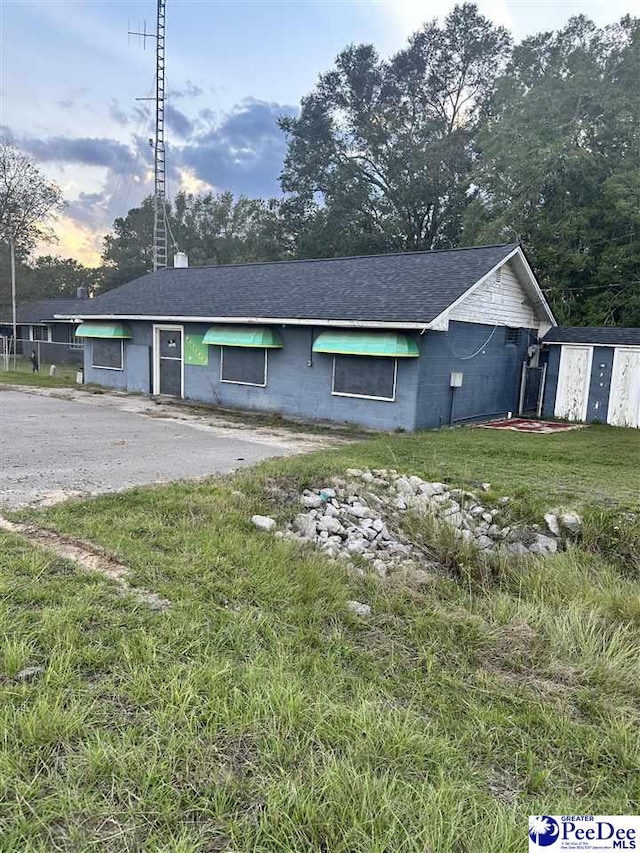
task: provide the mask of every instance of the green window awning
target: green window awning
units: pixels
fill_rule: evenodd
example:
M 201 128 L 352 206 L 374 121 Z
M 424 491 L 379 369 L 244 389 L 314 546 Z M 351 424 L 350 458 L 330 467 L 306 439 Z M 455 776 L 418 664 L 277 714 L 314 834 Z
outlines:
M 264 348 L 281 348 L 283 344 L 278 334 L 269 327 L 251 326 L 230 326 L 213 326 L 208 329 L 203 339 L 204 344 L 226 346 Z
M 323 332 L 317 337 L 313 345 L 313 351 L 318 353 L 341 354 L 386 357 L 418 357 L 420 352 L 414 340 L 406 335 L 392 332 L 373 332 L 337 330 Z
M 75 333 L 76 337 L 93 338 L 118 339 L 129 339 L 132 337 L 129 329 L 122 322 L 82 322 L 76 329 Z

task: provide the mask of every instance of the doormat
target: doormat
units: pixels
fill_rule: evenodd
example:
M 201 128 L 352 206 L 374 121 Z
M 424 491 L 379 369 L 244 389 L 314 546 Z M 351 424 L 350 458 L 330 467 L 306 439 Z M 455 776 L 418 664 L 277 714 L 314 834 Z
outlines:
M 510 418 L 491 421 L 477 426 L 488 429 L 499 429 L 523 432 L 528 433 L 547 434 L 580 429 L 584 427 L 584 424 L 573 424 L 520 418 Z

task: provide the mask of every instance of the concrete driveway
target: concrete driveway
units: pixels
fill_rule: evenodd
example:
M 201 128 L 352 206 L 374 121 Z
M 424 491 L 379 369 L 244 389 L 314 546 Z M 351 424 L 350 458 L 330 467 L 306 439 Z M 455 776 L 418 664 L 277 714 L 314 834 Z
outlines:
M 197 416 L 189 417 L 187 409 L 177 414 L 173 409 L 165 411 L 147 399 L 58 391 L 7 388 L 0 386 L 0 506 L 12 508 L 31 504 L 48 505 L 74 495 L 116 491 L 135 486 L 223 473 L 272 457 L 283 456 L 328 445 L 326 440 L 279 430 L 237 428 Z

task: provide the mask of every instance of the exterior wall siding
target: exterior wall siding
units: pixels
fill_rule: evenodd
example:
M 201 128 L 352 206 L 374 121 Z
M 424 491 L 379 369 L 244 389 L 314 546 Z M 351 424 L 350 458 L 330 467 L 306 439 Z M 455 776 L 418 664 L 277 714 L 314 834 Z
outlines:
M 398 358 L 395 402 L 332 395 L 333 356 L 312 352 L 313 339 L 323 328 L 289 326 L 278 330 L 284 345 L 282 349 L 269 350 L 266 388 L 220 382 L 221 347 L 209 346 L 207 365 L 184 364 L 184 398 L 216 405 L 279 413 L 285 416 L 353 423 L 380 430 L 434 428 L 448 425 L 451 394 L 450 375 L 453 370 L 464 372 L 463 386 L 455 391 L 454 423 L 496 416 L 517 410 L 522 364 L 526 357 L 527 347 L 538 338 L 535 330 L 522 329 L 518 345 L 507 345 L 505 328 L 453 321 L 448 332 L 431 332 L 413 336 L 420 348 L 420 358 Z M 92 340 L 85 341 L 85 381 L 116 389 L 151 393 L 153 360 L 153 324 L 149 322 L 130 322 L 132 338 L 125 342 L 123 371 L 92 368 Z M 183 324 L 185 334 L 205 334 L 209 324 Z
M 417 428 L 435 428 L 448 425 L 451 403 L 450 375 L 453 370 L 463 372 L 463 386 L 454 390 L 453 422 L 457 423 L 507 415 L 508 411 L 517 412 L 523 363 L 526 359 L 528 346 L 537 340 L 537 331 L 522 328 L 518 345 L 506 345 L 506 331 L 501 327 L 451 321 L 448 332 L 426 332 L 422 340 L 416 423 Z
M 268 351 L 267 384 L 265 388 L 220 382 L 220 347 L 209 346 L 209 366 L 185 365 L 185 397 L 218 405 L 254 410 L 278 412 L 286 416 L 354 423 L 381 430 L 402 429 L 410 431 L 415 428 L 416 399 L 419 373 L 419 358 L 398 359 L 396 398 L 394 402 L 335 396 L 331 394 L 333 363 L 332 356 L 311 352 L 313 338 L 319 331 L 309 327 L 287 327 L 279 330 L 284 347 Z M 203 334 L 208 326 L 190 325 L 184 329 L 186 333 Z
M 531 299 L 515 273 L 511 261 L 500 267 L 499 276 L 493 275 L 481 286 L 464 300 L 449 314 L 450 320 L 493 325 L 497 324 L 520 328 L 538 329 L 539 321 L 531 304 Z
M 84 358 L 84 383 L 92 383 L 119 390 L 133 391 L 143 393 L 151 393 L 151 368 L 153 328 L 152 324 L 148 322 L 129 322 L 125 324 L 131 329 L 132 338 L 124 342 L 123 371 L 100 368 L 93 368 L 92 363 L 92 338 L 85 339 Z

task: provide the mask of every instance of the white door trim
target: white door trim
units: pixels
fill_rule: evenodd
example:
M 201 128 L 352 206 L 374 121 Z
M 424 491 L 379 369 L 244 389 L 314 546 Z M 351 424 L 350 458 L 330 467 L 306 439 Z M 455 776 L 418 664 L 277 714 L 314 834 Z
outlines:
M 173 324 L 153 324 L 153 394 L 157 396 L 160 392 L 160 358 L 159 331 L 181 331 L 181 390 L 180 397 L 184 399 L 184 349 L 185 343 L 184 326 Z

